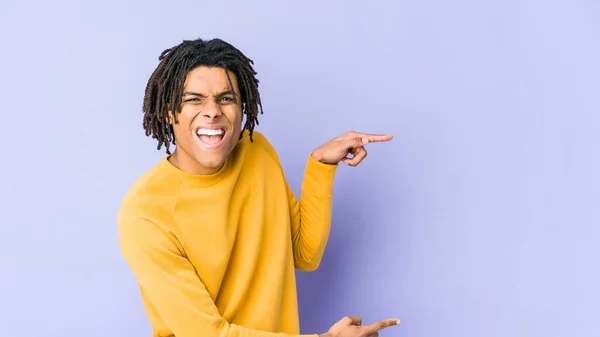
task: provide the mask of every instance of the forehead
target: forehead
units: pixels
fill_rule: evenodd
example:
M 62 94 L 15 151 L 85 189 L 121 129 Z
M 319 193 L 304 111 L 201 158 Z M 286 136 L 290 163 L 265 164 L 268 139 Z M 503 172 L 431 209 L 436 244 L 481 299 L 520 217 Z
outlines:
M 200 93 L 215 94 L 227 90 L 231 90 L 230 85 L 224 68 L 216 67 L 199 66 L 190 71 L 186 77 L 184 85 L 184 91 L 191 91 Z M 235 91 L 238 91 L 237 78 L 233 72 L 229 71 L 228 73 Z

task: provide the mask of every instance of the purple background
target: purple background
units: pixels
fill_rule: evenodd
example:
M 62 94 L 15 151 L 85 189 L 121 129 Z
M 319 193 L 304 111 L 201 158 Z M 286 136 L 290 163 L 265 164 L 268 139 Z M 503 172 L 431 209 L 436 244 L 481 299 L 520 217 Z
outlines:
M 258 129 L 266 134 L 279 152 L 291 185 L 298 193 L 308 152 L 323 142 L 350 129 L 395 134 L 393 143 L 371 145 L 369 159 L 356 169 L 341 167 L 336 180 L 333 232 L 321 269 L 311 274 L 298 273 L 303 332 L 319 334 L 344 315 L 363 315 L 365 322 L 400 315 L 404 326 L 385 331 L 382 336 L 441 337 L 599 337 L 600 288 L 600 178 L 600 2 L 591 0 L 419 1 L 186 1 L 0 1 L 0 63 L 4 154 L 0 171 L 5 178 L 0 188 L 3 218 L 0 227 L 0 330 L 4 336 L 35 337 L 83 336 L 92 337 L 150 337 L 150 327 L 141 305 L 137 285 L 118 249 L 115 218 L 120 199 L 134 179 L 164 156 L 140 128 L 143 89 L 161 51 L 185 39 L 221 37 L 236 45 L 257 62 L 265 111 Z

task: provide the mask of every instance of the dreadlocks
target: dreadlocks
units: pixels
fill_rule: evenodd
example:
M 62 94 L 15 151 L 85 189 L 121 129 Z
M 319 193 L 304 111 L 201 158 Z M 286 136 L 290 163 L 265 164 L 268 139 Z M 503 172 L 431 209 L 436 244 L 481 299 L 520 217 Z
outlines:
M 170 154 L 170 144 L 175 144 L 175 139 L 172 127 L 169 123 L 169 109 L 173 112 L 173 123 L 178 123 L 177 115 L 180 111 L 184 83 L 188 72 L 199 66 L 216 67 L 223 68 L 226 72 L 232 91 L 234 91 L 229 72 L 230 71 L 237 75 L 242 105 L 242 111 L 246 116 L 246 121 L 240 137 L 242 137 L 244 130 L 248 130 L 251 142 L 254 128 L 258 124 L 258 115 L 263 113 L 258 87 L 259 80 L 255 77 L 256 72 L 253 68 L 253 61 L 232 45 L 220 39 L 205 40 L 197 39 L 195 40 L 184 40 L 181 44 L 163 51 L 159 57 L 159 64 L 147 83 L 143 104 L 143 125 L 146 135 L 158 140 L 158 151 L 164 144 L 167 154 Z

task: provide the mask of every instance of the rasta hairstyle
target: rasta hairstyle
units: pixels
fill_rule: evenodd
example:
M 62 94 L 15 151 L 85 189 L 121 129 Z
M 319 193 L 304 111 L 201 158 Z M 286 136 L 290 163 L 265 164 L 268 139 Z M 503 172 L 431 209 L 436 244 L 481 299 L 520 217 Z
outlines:
M 143 125 L 146 135 L 158 140 L 158 151 L 164 144 L 167 154 L 171 154 L 169 148 L 171 144 L 175 145 L 175 139 L 172 127 L 169 123 L 169 109 L 173 112 L 172 123 L 178 123 L 177 116 L 181 108 L 183 88 L 188 72 L 199 66 L 216 67 L 224 68 L 232 90 L 234 92 L 229 70 L 237 76 L 242 105 L 242 112 L 247 118 L 240 137 L 242 137 L 244 130 L 248 130 L 251 142 L 254 128 L 258 123 L 258 113 L 263 114 L 262 105 L 258 89 L 258 80 L 255 76 L 256 72 L 253 68 L 253 61 L 232 45 L 220 39 L 205 40 L 197 39 L 195 40 L 185 40 L 177 46 L 164 50 L 159 57 L 159 65 L 148 80 L 143 103 Z

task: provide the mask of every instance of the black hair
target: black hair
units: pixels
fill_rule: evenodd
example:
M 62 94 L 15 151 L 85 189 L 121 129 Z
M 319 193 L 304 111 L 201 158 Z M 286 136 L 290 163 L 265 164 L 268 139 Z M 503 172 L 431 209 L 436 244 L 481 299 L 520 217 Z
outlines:
M 241 134 L 238 136 L 241 138 L 245 130 L 248 130 L 251 142 L 254 128 L 258 123 L 258 115 L 263 113 L 258 87 L 259 80 L 255 77 L 256 72 L 253 68 L 253 61 L 232 45 L 220 39 L 207 40 L 198 39 L 194 40 L 185 40 L 178 45 L 163 51 L 159 57 L 159 64 L 149 79 L 145 91 L 143 106 L 143 125 L 146 135 L 158 140 L 158 151 L 164 144 L 167 154 L 170 154 L 170 144 L 175 145 L 175 139 L 172 127 L 169 123 L 169 109 L 173 112 L 172 123 L 178 123 L 177 116 L 181 109 L 183 88 L 188 72 L 199 66 L 218 67 L 225 69 L 230 86 L 234 89 L 229 74 L 229 70 L 236 75 L 242 103 L 242 111 L 246 116 L 246 121 Z

